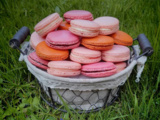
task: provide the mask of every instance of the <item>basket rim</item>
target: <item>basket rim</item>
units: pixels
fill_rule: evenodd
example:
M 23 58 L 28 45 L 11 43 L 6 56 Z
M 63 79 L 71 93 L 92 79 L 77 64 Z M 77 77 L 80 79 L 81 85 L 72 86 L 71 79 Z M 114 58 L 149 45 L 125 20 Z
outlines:
M 27 58 L 27 55 L 24 55 L 24 60 L 28 66 L 26 67 L 29 67 L 35 72 L 40 75 L 41 75 L 46 78 L 52 80 L 50 81 L 57 80 L 58 80 L 62 82 L 66 82 L 77 83 L 94 83 L 98 82 L 109 81 L 117 78 L 125 74 L 130 70 L 134 68 L 133 67 L 137 64 L 137 60 L 133 60 L 125 69 L 120 72 L 108 77 L 94 78 L 89 78 L 88 76 L 88 78 L 82 75 L 78 76 L 80 77 L 82 76 L 86 78 L 82 78 L 68 77 L 60 77 L 51 75 L 47 73 L 47 72 L 40 69 L 36 67 L 29 62 Z

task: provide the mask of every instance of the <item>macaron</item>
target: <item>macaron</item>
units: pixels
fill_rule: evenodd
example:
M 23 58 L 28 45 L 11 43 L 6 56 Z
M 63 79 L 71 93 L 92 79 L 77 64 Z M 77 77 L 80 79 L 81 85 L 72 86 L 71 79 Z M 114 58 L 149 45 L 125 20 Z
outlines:
M 128 34 L 122 31 L 117 31 L 117 32 L 111 35 L 111 38 L 112 36 L 114 38 L 114 42 L 119 45 L 130 46 L 133 44 L 133 40 L 131 36 Z
M 100 26 L 96 23 L 92 21 L 86 20 L 73 20 L 70 22 L 71 26 L 69 29 L 73 34 L 83 37 L 93 37 L 98 36 L 100 28 Z
M 71 50 L 70 57 L 71 60 L 75 62 L 77 62 L 83 64 L 89 64 L 99 62 L 101 59 L 101 52 L 96 50 L 92 50 L 81 46 L 76 48 L 75 48 Z
M 71 49 L 78 47 L 80 44 L 80 42 L 79 37 L 71 33 L 70 31 L 66 30 L 57 30 L 59 31 L 54 31 L 49 33 L 46 38 L 46 41 L 45 41 L 48 46 L 53 48 L 56 49 L 64 50 Z
M 104 35 L 109 35 L 118 31 L 119 29 L 119 20 L 117 18 L 108 16 L 102 16 L 104 17 L 99 17 L 94 20 L 94 22 L 100 25 L 100 30 L 99 34 Z
M 59 25 L 58 30 L 69 30 L 70 24 L 65 21 L 64 21 Z
M 50 61 L 48 64 L 49 69 L 48 67 L 47 72 L 52 75 L 64 77 L 68 77 L 75 76 L 79 75 L 81 72 L 81 64 L 71 61 Z
M 58 28 L 58 27 L 61 23 L 63 20 L 59 15 L 58 13 L 54 13 L 50 15 L 43 19 L 38 23 L 36 25 L 34 28 L 37 33 L 42 37 L 46 36 L 48 33 Z
M 30 53 L 27 57 L 30 63 L 34 65 L 39 68 L 46 70 L 48 69 L 48 63 L 49 61 L 44 60 L 37 56 L 36 53 L 37 52 L 34 52 Z
M 45 41 L 45 39 L 40 36 L 35 32 L 34 31 L 31 35 L 30 40 L 30 44 L 33 49 L 35 49 L 38 44 L 39 43 L 43 41 Z
M 127 65 L 126 62 L 117 62 L 119 63 L 114 63 L 116 67 L 117 71 L 117 73 L 125 69 Z
M 80 19 L 84 20 L 88 20 L 92 21 L 93 20 L 93 16 L 92 13 L 88 12 L 90 11 L 82 10 L 69 10 L 71 11 L 66 11 L 68 12 L 64 13 L 64 15 L 63 15 L 65 20 L 66 20 L 69 24 L 71 20 Z
M 99 63 L 95 63 L 87 65 L 83 65 L 81 71 L 83 72 L 81 72 L 84 76 L 93 77 L 97 77 L 95 78 L 100 77 L 105 77 L 110 76 L 116 73 L 116 66 L 111 62 L 97 62 Z
M 37 45 L 36 50 L 36 52 L 37 56 L 38 56 L 43 59 L 48 60 L 58 61 L 59 60 L 63 60 L 67 59 L 69 55 L 69 51 L 67 50 L 60 50 L 54 49 L 48 46 L 44 40 L 43 42 L 41 42 Z
M 104 51 L 102 51 L 102 60 L 106 61 L 115 62 L 120 62 L 125 61 L 129 59 L 130 59 L 130 49 L 128 47 L 120 45 L 114 45 L 112 49 Z
M 92 38 L 82 38 L 81 44 L 87 48 L 95 50 L 108 50 L 112 48 L 114 44 L 114 39 L 112 38 L 113 37 L 100 35 Z

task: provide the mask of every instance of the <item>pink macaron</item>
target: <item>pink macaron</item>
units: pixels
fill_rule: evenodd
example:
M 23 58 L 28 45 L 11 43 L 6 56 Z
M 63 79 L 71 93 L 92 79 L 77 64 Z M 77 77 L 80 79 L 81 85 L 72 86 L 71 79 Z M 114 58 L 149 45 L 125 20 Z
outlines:
M 116 73 L 116 66 L 111 62 L 97 62 L 99 63 L 95 63 L 87 65 L 83 65 L 81 70 L 83 75 L 90 77 L 105 77 L 110 76 Z
M 34 28 L 37 33 L 42 37 L 46 36 L 48 33 L 58 28 L 61 23 L 63 20 L 59 15 L 58 13 L 54 13 L 50 15 L 43 19 L 38 23 L 36 25 Z
M 70 59 L 73 61 L 84 64 L 89 64 L 99 62 L 101 59 L 101 52 L 97 50 L 93 50 L 83 47 L 79 47 L 72 49 L 72 50 L 70 54 Z
M 71 61 L 50 61 L 48 64 L 49 69 L 48 67 L 47 72 L 52 75 L 64 77 L 69 77 L 79 75 L 81 72 L 81 64 Z
M 39 43 L 45 40 L 45 39 L 40 36 L 35 32 L 34 31 L 31 35 L 30 40 L 30 44 L 33 49 L 35 49 L 38 44 Z
M 59 31 L 54 31 L 49 33 L 46 38 L 46 41 L 47 45 L 55 49 L 65 50 L 70 49 L 72 49 L 77 47 L 81 44 L 80 43 L 79 37 L 71 33 L 70 31 L 66 30 L 57 30 Z
M 117 71 L 117 73 L 125 69 L 127 65 L 126 62 L 117 62 L 119 63 L 114 63 L 116 67 Z
M 98 36 L 100 28 L 100 26 L 96 23 L 92 21 L 86 20 L 72 20 L 70 23 L 71 27 L 69 29 L 73 34 L 83 37 L 93 37 Z
M 36 53 L 37 52 L 33 52 L 29 54 L 27 58 L 28 58 L 29 62 L 39 68 L 46 70 L 48 69 L 48 65 L 47 67 L 48 64 L 48 61 L 46 60 L 44 60 L 38 57 Z
M 130 49 L 128 47 L 120 45 L 114 45 L 112 48 L 112 49 L 104 51 L 102 51 L 102 59 L 105 61 L 116 62 L 120 62 L 125 61 L 129 59 L 130 59 Z
M 88 20 L 92 21 L 93 20 L 93 16 L 92 13 L 88 12 L 90 11 L 82 10 L 69 10 L 71 11 L 66 11 L 68 12 L 64 13 L 64 15 L 63 15 L 65 20 L 66 20 L 69 24 L 71 20 L 77 19 Z
M 94 20 L 94 22 L 100 25 L 100 30 L 99 34 L 104 35 L 109 35 L 118 31 L 119 29 L 119 20 L 117 18 L 108 16 L 103 16 L 105 17 L 99 17 Z

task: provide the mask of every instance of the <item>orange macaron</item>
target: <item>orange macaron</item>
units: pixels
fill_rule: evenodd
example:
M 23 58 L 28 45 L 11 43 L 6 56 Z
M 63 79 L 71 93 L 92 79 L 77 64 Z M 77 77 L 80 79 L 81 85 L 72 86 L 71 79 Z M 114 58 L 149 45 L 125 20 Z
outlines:
M 81 44 L 87 48 L 94 50 L 108 50 L 112 48 L 114 44 L 114 39 L 112 37 L 108 36 L 99 35 L 99 36 L 91 38 L 82 38 Z
M 46 60 L 53 60 L 54 61 L 63 60 L 67 59 L 69 55 L 69 51 L 67 50 L 60 50 L 54 49 L 48 46 L 47 45 L 45 42 L 45 41 L 41 42 L 36 46 L 36 52 L 37 56 L 38 56 L 43 59 Z
M 128 34 L 122 31 L 117 31 L 117 32 L 111 35 L 112 38 L 113 36 L 115 44 L 127 46 L 131 46 L 133 44 L 133 40 L 131 36 Z

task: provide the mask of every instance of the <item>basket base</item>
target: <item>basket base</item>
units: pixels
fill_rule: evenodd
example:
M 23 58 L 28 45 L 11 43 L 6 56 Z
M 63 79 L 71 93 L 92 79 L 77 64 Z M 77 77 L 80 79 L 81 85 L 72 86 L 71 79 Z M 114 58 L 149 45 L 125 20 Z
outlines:
M 70 90 L 64 89 L 66 90 L 58 89 L 53 89 L 45 86 L 37 80 L 40 86 L 41 90 L 41 96 L 42 100 L 46 102 L 49 106 L 55 108 L 53 109 L 58 109 L 58 110 L 63 112 L 67 112 L 67 110 L 65 108 L 65 103 L 69 107 L 71 111 L 80 113 L 86 113 L 95 112 L 100 110 L 114 103 L 114 101 L 118 98 L 120 91 L 120 87 L 114 88 L 116 89 L 111 89 L 95 91 L 78 91 Z

